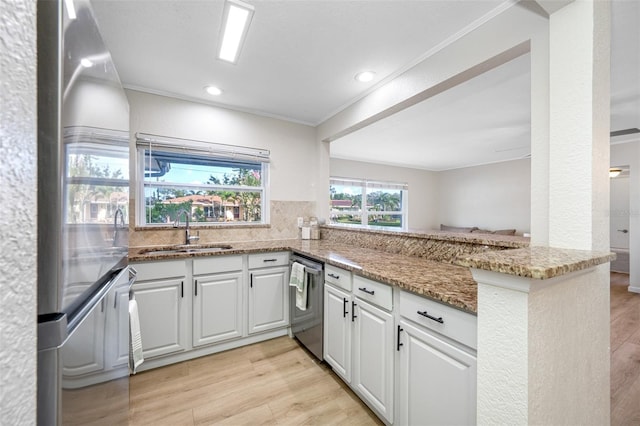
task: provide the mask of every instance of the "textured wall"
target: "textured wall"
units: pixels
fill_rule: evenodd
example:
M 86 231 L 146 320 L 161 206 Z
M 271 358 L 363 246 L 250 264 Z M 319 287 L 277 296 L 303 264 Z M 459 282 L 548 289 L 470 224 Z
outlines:
M 478 282 L 478 334 L 477 421 L 478 425 L 524 425 L 528 423 L 528 371 L 529 349 L 527 332 L 528 328 L 528 308 L 527 293 Z M 479 280 L 475 274 L 474 279 Z
M 0 133 L 2 166 L 0 170 L 0 211 L 2 235 L 2 254 L 0 258 L 0 269 L 2 273 L 2 291 L 0 295 L 0 310 L 3 318 L 0 324 L 0 425 L 35 425 L 36 413 L 36 188 L 36 61 L 35 0 L 0 0 L 0 13 L 2 20 L 0 27 L 0 79 L 2 87 L 0 94 Z
M 610 370 L 609 347 L 610 338 L 609 315 L 609 265 L 605 264 L 586 274 L 574 276 L 556 285 L 529 294 L 529 323 L 528 328 L 529 342 L 529 424 L 549 425 L 553 424 L 602 425 L 609 424 L 610 417 Z

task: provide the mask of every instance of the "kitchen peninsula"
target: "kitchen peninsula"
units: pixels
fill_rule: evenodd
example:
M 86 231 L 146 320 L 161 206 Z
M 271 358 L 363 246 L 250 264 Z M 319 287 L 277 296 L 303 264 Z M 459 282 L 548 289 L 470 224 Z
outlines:
M 448 360 L 440 368 L 465 360 L 458 376 L 449 383 L 463 407 L 461 423 L 475 423 L 488 408 L 486 398 L 495 398 L 496 393 L 507 391 L 517 399 L 525 382 L 502 377 L 509 390 L 490 377 L 501 377 L 496 370 L 526 372 L 532 350 L 557 353 L 557 341 L 538 341 L 535 347 L 527 340 L 539 336 L 532 328 L 536 323 L 541 333 L 547 332 L 556 319 L 554 315 L 544 321 L 545 306 L 563 306 L 570 316 L 581 318 L 583 309 L 565 294 L 558 295 L 554 289 L 570 287 L 572 296 L 579 292 L 582 280 L 594 271 L 595 267 L 612 259 L 609 253 L 530 247 L 527 238 L 489 235 L 469 235 L 440 232 L 396 232 L 348 229 L 325 225 L 319 241 L 292 239 L 285 240 L 229 242 L 222 245 L 214 242 L 191 246 L 188 252 L 172 250 L 175 246 L 131 247 L 130 258 L 133 265 L 158 265 L 187 260 L 202 263 L 206 259 L 236 259 L 238 271 L 242 264 L 238 259 L 247 256 L 274 256 L 294 252 L 314 258 L 353 280 L 354 293 L 343 291 L 337 283 L 327 280 L 324 305 L 331 303 L 331 291 L 340 304 L 339 327 L 342 320 L 343 299 L 355 304 L 359 318 L 375 313 L 384 331 L 365 353 L 381 353 L 380 377 L 375 378 L 386 391 L 373 392 L 373 396 L 358 388 L 361 377 L 348 369 L 358 370 L 357 354 L 363 351 L 362 342 L 348 344 L 352 366 L 341 370 L 325 347 L 325 359 L 342 379 L 386 422 L 404 424 L 414 416 L 426 416 L 417 407 L 408 405 L 411 393 L 429 392 L 419 387 L 421 380 L 410 380 L 418 374 L 415 367 L 408 367 L 408 359 L 421 359 L 420 363 L 428 362 L 427 353 L 411 352 L 432 339 Z M 376 294 L 389 295 L 378 307 L 355 294 L 355 290 L 363 283 L 377 285 Z M 167 357 L 176 361 L 191 358 L 210 348 L 196 347 L 195 329 L 193 350 Z M 281 324 L 274 329 L 252 338 L 262 339 L 283 335 L 287 331 Z M 238 346 L 242 339 L 217 345 L 214 352 Z M 327 318 L 325 309 L 325 334 L 336 328 Z M 504 292 L 514 292 L 512 304 L 504 302 Z M 149 367 L 164 365 L 161 357 L 150 361 Z M 554 327 L 561 329 L 573 323 L 561 320 Z M 195 271 L 185 273 L 183 279 L 198 278 Z M 541 309 L 530 309 L 529 303 L 544 303 Z M 520 289 L 521 280 L 527 284 L 527 290 Z M 519 409 L 510 406 L 511 415 Z M 573 342 L 583 349 L 584 342 Z M 514 362 L 513 352 L 520 357 Z M 476 373 L 478 392 L 476 396 Z

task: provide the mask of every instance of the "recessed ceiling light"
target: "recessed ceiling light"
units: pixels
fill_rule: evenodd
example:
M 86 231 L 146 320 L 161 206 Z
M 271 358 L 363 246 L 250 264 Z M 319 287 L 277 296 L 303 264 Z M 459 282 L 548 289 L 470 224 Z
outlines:
M 369 82 L 373 80 L 375 76 L 375 72 L 371 71 L 364 71 L 355 75 L 355 79 L 358 81 L 363 82 Z
M 246 36 L 255 8 L 251 5 L 238 0 L 226 0 L 224 9 L 221 41 L 218 53 L 218 58 L 232 63 L 236 63 L 240 49 Z
M 84 59 L 81 59 L 80 63 L 83 67 L 88 68 L 93 66 L 94 65 L 92 61 L 91 60 L 87 58 L 82 58 Z
M 213 96 L 216 96 L 221 95 L 222 91 L 222 90 L 217 87 L 213 86 L 206 86 L 205 88 L 206 92 Z

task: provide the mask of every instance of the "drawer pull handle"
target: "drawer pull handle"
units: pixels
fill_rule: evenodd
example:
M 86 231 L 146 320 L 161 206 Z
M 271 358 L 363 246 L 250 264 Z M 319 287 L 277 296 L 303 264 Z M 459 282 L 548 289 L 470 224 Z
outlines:
M 435 317 L 428 314 L 426 310 L 424 312 L 418 311 L 417 310 L 417 314 L 418 314 L 432 320 L 442 324 L 444 323 L 444 321 L 442 317 Z
M 339 279 L 339 275 L 334 275 L 336 274 L 329 273 L 328 276 L 333 278 L 335 279 Z
M 263 262 L 275 262 L 278 260 L 276 259 L 264 259 Z
M 348 313 L 347 310 L 347 306 L 348 300 L 345 298 L 343 298 L 343 318 L 347 318 L 346 317 Z
M 358 288 L 359 290 L 371 295 L 374 295 L 375 291 L 373 290 L 369 290 L 365 287 L 361 288 Z

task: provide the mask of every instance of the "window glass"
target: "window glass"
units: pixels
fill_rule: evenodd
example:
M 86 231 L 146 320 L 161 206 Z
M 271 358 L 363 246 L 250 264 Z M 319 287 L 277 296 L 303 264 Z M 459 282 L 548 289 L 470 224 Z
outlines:
M 209 155 L 168 150 L 143 148 L 139 148 L 139 156 L 143 159 L 144 215 L 143 224 L 166 224 L 175 222 L 178 211 L 185 209 L 190 213 L 189 221 L 207 223 L 264 223 L 265 183 L 265 175 L 268 170 L 268 164 L 263 162 L 236 161 Z
M 66 144 L 65 199 L 64 214 L 66 223 L 74 224 L 89 223 L 113 223 L 116 210 L 121 209 L 126 222 L 128 222 L 129 188 L 129 173 L 128 148 L 126 144 L 87 142 L 76 142 L 72 138 L 73 143 Z
M 392 183 L 376 182 L 358 179 L 330 178 L 330 202 L 331 208 L 330 223 L 337 225 L 354 226 L 358 227 L 404 229 L 406 225 L 406 215 L 407 205 L 406 201 L 407 185 L 402 183 Z

